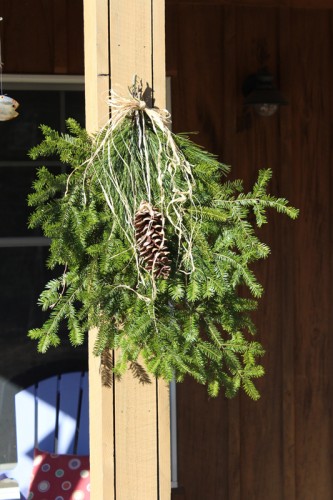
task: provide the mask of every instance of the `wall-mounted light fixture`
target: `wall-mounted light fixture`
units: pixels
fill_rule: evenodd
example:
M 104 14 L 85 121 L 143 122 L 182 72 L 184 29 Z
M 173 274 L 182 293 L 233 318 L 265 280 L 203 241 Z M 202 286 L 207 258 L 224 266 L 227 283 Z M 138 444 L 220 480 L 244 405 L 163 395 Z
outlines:
M 280 105 L 286 105 L 288 103 L 279 91 L 274 84 L 273 76 L 270 74 L 266 68 L 262 68 L 255 74 L 249 75 L 244 82 L 243 87 L 243 93 L 245 97 L 244 104 L 246 106 L 253 106 L 257 113 L 262 116 L 270 116 L 275 113 Z

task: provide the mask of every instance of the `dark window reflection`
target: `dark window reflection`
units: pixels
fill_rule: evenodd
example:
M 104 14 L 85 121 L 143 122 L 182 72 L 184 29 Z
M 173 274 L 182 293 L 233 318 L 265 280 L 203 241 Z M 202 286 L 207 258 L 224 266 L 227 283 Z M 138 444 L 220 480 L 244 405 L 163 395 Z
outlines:
M 28 220 L 31 210 L 27 205 L 27 198 L 32 189 L 32 184 L 36 176 L 36 170 L 43 162 L 32 162 L 28 156 L 28 151 L 43 139 L 39 128 L 40 124 L 45 124 L 58 131 L 65 131 L 65 118 L 72 117 L 84 127 L 84 91 L 49 90 L 45 91 L 13 91 L 7 93 L 21 104 L 18 109 L 19 115 L 15 120 L 0 123 L 0 263 L 0 376 L 11 379 L 31 371 L 37 370 L 41 365 L 68 359 L 85 359 L 86 346 L 76 349 L 69 347 L 66 330 L 63 331 L 64 342 L 62 348 L 52 349 L 45 355 L 38 355 L 35 342 L 27 338 L 28 329 L 40 327 L 48 316 L 37 304 L 38 297 L 51 277 L 58 276 L 63 270 L 51 271 L 47 269 L 48 247 L 37 246 L 33 247 L 20 247 L 5 248 L 1 243 L 1 238 L 12 237 L 28 237 L 41 236 L 41 232 L 28 229 Z M 65 167 L 55 161 L 51 161 L 52 167 L 48 167 L 54 174 L 59 172 Z M 44 160 L 49 163 L 49 159 Z
M 69 117 L 75 118 L 83 127 L 84 123 L 84 93 L 77 91 L 13 91 L 10 92 L 10 96 L 18 101 L 20 105 L 18 109 L 19 116 L 13 120 L 4 122 L 0 122 L 0 162 L 7 160 L 16 161 L 24 161 L 29 160 L 27 154 L 31 147 L 39 143 L 42 139 L 42 135 L 39 128 L 40 124 L 45 124 L 58 131 L 64 130 L 64 120 Z
M 37 306 L 38 297 L 46 284 L 55 274 L 46 268 L 45 263 L 48 251 L 48 247 L 33 247 L 31 248 L 0 248 L 0 258 L 1 262 L 7 265 L 0 265 L 0 271 L 1 337 L 5 335 L 14 343 L 19 339 L 24 339 L 28 329 L 35 327 L 40 326 L 46 318 L 40 307 Z
M 37 166 L 11 166 L 9 167 L 0 167 L 0 212 L 1 216 L 0 237 L 23 237 L 42 236 L 41 230 L 37 229 L 34 230 L 28 229 L 28 221 L 32 208 L 28 207 L 27 200 L 29 194 L 33 192 L 32 185 L 36 177 L 36 172 Z M 56 174 L 61 172 L 62 166 L 56 167 L 48 167 L 51 172 Z
M 58 348 L 50 348 L 45 355 L 37 352 L 37 341 L 28 338 L 27 334 L 30 329 L 40 327 L 49 316 L 37 304 L 38 298 L 46 283 L 51 279 L 60 275 L 64 271 L 60 267 L 52 271 L 48 270 L 45 264 L 48 253 L 48 247 L 36 247 L 32 248 L 0 248 L 0 256 L 1 262 L 0 273 L 0 383 L 2 377 L 6 379 L 19 379 L 25 387 L 25 373 L 37 373 L 42 366 L 50 368 L 50 373 L 55 370 L 64 371 L 78 368 L 87 364 L 86 344 L 75 349 L 70 345 L 65 324 L 63 324 L 60 332 L 61 344 Z
M 65 102 L 66 118 L 70 117 L 76 119 L 82 127 L 85 125 L 84 106 L 84 93 L 75 91 L 64 91 Z

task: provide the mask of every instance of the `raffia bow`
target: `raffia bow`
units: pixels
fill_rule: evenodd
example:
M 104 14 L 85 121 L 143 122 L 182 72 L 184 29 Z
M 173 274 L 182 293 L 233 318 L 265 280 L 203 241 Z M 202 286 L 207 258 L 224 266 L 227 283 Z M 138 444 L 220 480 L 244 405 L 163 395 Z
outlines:
M 192 251 L 193 224 L 189 230 L 184 222 L 184 216 L 189 203 L 194 206 L 193 195 L 194 180 L 191 166 L 178 146 L 170 129 L 170 114 L 167 110 L 148 107 L 138 86 L 134 85 L 130 90 L 130 97 L 120 96 L 111 90 L 108 102 L 111 112 L 111 118 L 95 137 L 93 155 L 87 160 L 86 173 L 92 168 L 98 180 L 107 203 L 114 217 L 118 222 L 136 257 L 139 279 L 144 282 L 144 271 L 141 266 L 136 250 L 135 229 L 134 223 L 135 213 L 143 200 L 157 207 L 161 211 L 163 223 L 170 223 L 178 239 L 178 252 L 179 270 L 188 273 L 194 270 Z M 129 140 L 124 137 L 122 146 L 126 149 L 126 155 L 122 156 L 119 152 L 119 143 L 122 139 L 122 131 L 127 124 L 130 118 L 133 129 L 133 135 Z M 131 189 L 125 189 L 124 175 Z M 120 211 L 118 203 L 122 206 Z M 121 162 L 122 168 L 118 167 Z

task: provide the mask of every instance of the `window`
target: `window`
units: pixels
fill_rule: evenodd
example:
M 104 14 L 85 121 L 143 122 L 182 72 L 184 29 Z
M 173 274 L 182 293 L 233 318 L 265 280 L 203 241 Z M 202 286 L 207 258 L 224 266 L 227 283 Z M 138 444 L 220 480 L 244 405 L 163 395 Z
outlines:
M 20 105 L 18 109 L 19 116 L 14 120 L 0 123 L 0 212 L 1 216 L 0 233 L 0 304 L 1 309 L 0 320 L 0 329 L 1 375 L 10 378 L 29 369 L 32 351 L 36 351 L 36 344 L 26 340 L 27 331 L 42 324 L 44 317 L 42 311 L 37 305 L 38 296 L 52 275 L 46 266 L 48 240 L 37 230 L 33 231 L 28 228 L 29 207 L 27 205 L 27 198 L 32 189 L 32 183 L 36 176 L 36 170 L 42 164 L 47 166 L 56 173 L 65 168 L 57 161 L 31 161 L 28 156 L 28 150 L 41 141 L 42 135 L 38 125 L 45 124 L 59 131 L 65 131 L 65 120 L 69 117 L 74 118 L 84 127 L 84 90 L 83 77 L 15 75 L 5 75 L 3 86 L 6 93 L 18 101 Z M 13 356 L 6 356 L 6 352 L 13 353 L 14 348 L 18 354 L 18 367 L 13 362 Z

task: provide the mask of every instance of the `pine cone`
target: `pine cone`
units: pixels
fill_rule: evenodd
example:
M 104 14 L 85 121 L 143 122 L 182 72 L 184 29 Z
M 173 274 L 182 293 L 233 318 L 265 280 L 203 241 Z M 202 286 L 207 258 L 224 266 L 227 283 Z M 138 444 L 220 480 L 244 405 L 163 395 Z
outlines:
M 170 253 L 167 249 L 164 231 L 164 221 L 161 213 L 148 202 L 142 201 L 136 214 L 134 219 L 136 241 L 141 261 L 144 267 L 149 271 L 157 278 L 161 277 L 168 278 L 171 269 L 168 254 Z

